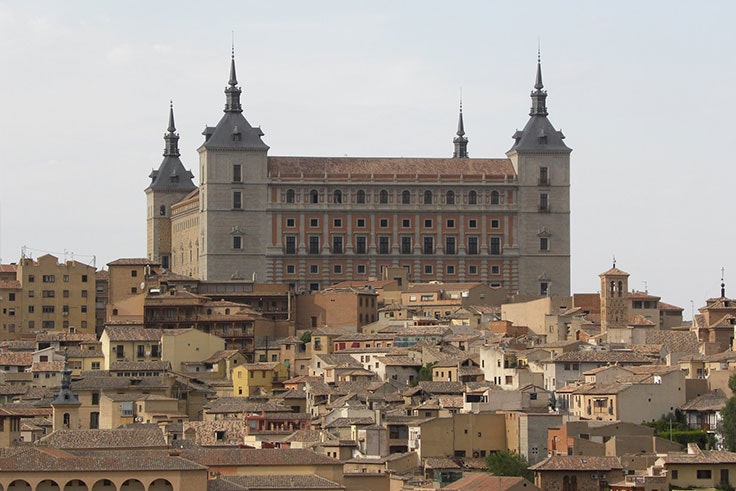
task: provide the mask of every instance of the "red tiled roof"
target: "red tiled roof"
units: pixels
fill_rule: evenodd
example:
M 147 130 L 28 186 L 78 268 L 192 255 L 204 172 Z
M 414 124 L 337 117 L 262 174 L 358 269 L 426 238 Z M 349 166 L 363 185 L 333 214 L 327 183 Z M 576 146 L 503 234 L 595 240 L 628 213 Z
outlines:
M 340 465 L 339 461 L 306 449 L 273 449 L 216 448 L 212 449 L 204 449 L 182 450 L 182 458 L 207 466 L 239 466 L 300 465 Z

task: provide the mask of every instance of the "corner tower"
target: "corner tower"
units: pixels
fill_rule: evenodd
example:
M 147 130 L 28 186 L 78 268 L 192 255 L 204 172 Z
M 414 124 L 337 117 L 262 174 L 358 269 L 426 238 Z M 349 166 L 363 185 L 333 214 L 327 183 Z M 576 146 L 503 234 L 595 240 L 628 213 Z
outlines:
M 172 242 L 171 205 L 179 201 L 185 196 L 196 189 L 193 179 L 193 174 L 185 168 L 180 159 L 178 144 L 179 136 L 176 132 L 172 102 L 170 108 L 167 132 L 164 136 L 165 143 L 164 158 L 158 169 L 150 173 L 151 183 L 145 190 L 147 198 L 147 255 L 148 259 L 161 264 L 166 269 L 171 268 Z
M 238 85 L 234 54 L 231 59 L 229 80 L 225 92 L 226 98 L 223 116 L 215 127 L 206 127 L 203 133 L 205 140 L 198 150 L 200 158 L 200 243 L 199 270 L 200 280 L 225 280 L 238 277 L 249 278 L 255 276 L 258 281 L 266 281 L 267 262 L 265 253 L 268 240 L 271 236 L 271 226 L 267 213 L 268 168 L 267 155 L 269 147 L 261 140 L 263 133 L 260 128 L 251 126 L 244 116 L 241 101 L 241 89 Z
M 518 278 L 519 292 L 527 294 L 565 296 L 570 295 L 570 154 L 572 150 L 565 145 L 563 133 L 555 129 L 549 120 L 546 102 L 547 95 L 542 80 L 541 60 L 538 56 L 534 89 L 531 93 L 532 105 L 528 122 L 524 128 L 513 135 L 514 143 L 506 154 L 512 162 L 518 178 L 518 193 L 516 197 L 518 215 L 516 247 L 518 251 Z
M 80 429 L 79 409 L 81 405 L 77 397 L 71 390 L 71 369 L 69 369 L 65 356 L 65 362 L 62 374 L 62 380 L 59 392 L 55 398 L 50 404 L 52 408 L 53 420 L 53 431 L 61 429 Z

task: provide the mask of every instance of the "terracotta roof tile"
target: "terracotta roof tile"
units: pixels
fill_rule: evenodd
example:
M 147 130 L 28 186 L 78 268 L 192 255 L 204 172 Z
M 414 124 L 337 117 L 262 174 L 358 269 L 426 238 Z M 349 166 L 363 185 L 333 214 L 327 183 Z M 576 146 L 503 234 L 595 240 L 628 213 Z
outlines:
M 536 464 L 529 467 L 530 470 L 541 471 L 556 471 L 560 470 L 573 471 L 586 471 L 590 470 L 601 471 L 609 471 L 623 468 L 618 457 L 584 456 L 551 456 Z

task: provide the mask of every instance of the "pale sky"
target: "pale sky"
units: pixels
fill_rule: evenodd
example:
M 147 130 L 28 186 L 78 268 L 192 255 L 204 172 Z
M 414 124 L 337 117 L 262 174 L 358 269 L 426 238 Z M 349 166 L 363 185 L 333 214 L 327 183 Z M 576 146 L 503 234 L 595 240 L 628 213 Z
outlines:
M 598 274 L 610 267 L 614 253 L 619 267 L 631 273 L 629 288 L 645 289 L 689 311 L 719 293 L 720 267 L 725 267 L 729 295 L 736 296 L 735 230 L 726 219 L 732 210 L 730 182 L 734 181 L 734 62 L 736 3 L 731 1 L 509 2 L 368 1 L 107 2 L 71 1 L 0 2 L 0 257 L 4 263 L 17 261 L 25 244 L 35 258 L 47 251 L 89 262 L 94 254 L 98 268 L 119 257 L 145 257 L 145 194 L 150 171 L 161 163 L 169 100 L 173 98 L 183 163 L 197 175 L 201 130 L 221 119 L 233 31 L 246 119 L 263 129 L 271 155 L 451 157 L 461 87 L 470 157 L 502 157 L 512 144 L 511 135 L 527 121 L 539 38 L 551 122 L 565 133 L 571 149 L 572 291 L 598 292 Z

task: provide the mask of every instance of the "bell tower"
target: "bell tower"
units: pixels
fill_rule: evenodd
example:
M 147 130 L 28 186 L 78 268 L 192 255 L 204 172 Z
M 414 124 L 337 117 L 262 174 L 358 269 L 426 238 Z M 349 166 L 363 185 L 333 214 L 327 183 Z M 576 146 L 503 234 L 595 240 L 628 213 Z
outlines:
M 607 271 L 599 275 L 601 282 L 600 294 L 601 316 L 601 334 L 605 333 L 608 329 L 619 328 L 626 328 L 628 323 L 628 280 L 629 274 L 617 268 L 614 261 L 613 267 Z

